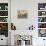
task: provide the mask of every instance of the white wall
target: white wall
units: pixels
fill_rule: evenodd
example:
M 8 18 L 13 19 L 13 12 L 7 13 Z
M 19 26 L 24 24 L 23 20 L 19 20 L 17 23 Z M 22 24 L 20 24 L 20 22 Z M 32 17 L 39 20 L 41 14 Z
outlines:
M 37 23 L 36 21 L 37 21 L 37 16 L 36 16 L 37 14 L 36 12 L 37 12 L 37 2 L 34 1 L 34 2 L 32 0 L 12 0 L 12 2 L 11 2 L 11 15 L 13 16 L 11 18 L 13 23 L 14 22 L 15 25 L 16 25 L 17 30 L 25 30 L 28 29 L 30 25 L 31 26 L 33 24 L 33 25 L 36 25 L 34 24 L 35 22 Z M 25 19 L 19 19 L 19 18 L 17 18 L 17 10 L 21 10 L 21 9 L 24 9 L 27 10 L 28 13 L 28 18 L 25 18 Z M 36 19 L 35 19 L 36 18 Z M 34 21 L 33 21 L 34 20 Z M 35 21 L 36 20 L 36 21 Z
M 36 33 L 33 33 L 33 35 L 35 35 L 35 36 L 39 36 L 37 35 L 38 33 L 37 33 L 38 31 L 37 31 L 37 9 L 38 9 L 38 6 L 37 5 L 39 5 L 37 4 L 37 0 L 35 0 L 33 1 L 33 0 L 11 0 L 11 19 L 12 21 L 11 22 L 13 22 L 16 25 L 16 28 L 17 28 L 16 32 L 20 32 L 20 30 L 23 30 L 23 33 L 25 31 L 25 35 L 27 32 L 25 30 L 27 30 L 29 26 L 30 26 L 33 24 L 35 26 L 35 31 Z M 19 9 L 26 9 L 28 11 L 28 18 L 27 19 L 19 19 L 17 18 L 17 10 L 19 10 Z M 37 42 L 35 43 L 35 42 L 33 44 L 37 44 Z M 35 41 L 35 38 L 32 40 Z M 21 32 L 22 33 L 22 32 Z M 37 40 L 36 41 L 37 41 Z
M 38 24 L 37 25 L 38 22 L 38 17 L 37 19 L 38 11 L 38 3 L 42 2 L 41 3 L 43 2 L 44 4 L 46 1 L 46 0 L 11 0 L 11 22 L 13 22 L 16 26 L 17 30 L 24 30 L 29 29 L 27 28 L 33 24 L 36 28 L 37 30 Z M 22 9 L 26 9 L 28 13 L 28 18 L 27 19 L 25 18 L 26 19 L 21 19 L 17 18 L 17 10 L 21 10 Z
M 40 40 L 44 38 L 38 38 L 38 37 L 35 38 L 35 36 L 38 36 L 38 30 L 37 30 L 37 27 L 38 27 L 38 18 L 37 17 L 38 17 L 38 3 L 46 3 L 46 0 L 11 0 L 11 22 L 13 22 L 16 26 L 17 29 L 16 31 L 18 30 L 19 33 L 19 30 L 22 30 L 24 31 L 28 29 L 28 27 L 33 24 L 35 26 L 35 29 L 34 32 L 36 32 L 35 34 L 33 33 L 34 35 L 33 36 L 34 36 L 34 38 L 33 38 L 33 46 L 40 46 L 39 44 L 41 44 L 42 43 L 43 44 L 43 40 Z M 27 19 L 19 19 L 17 18 L 17 10 L 19 10 L 19 9 L 26 9 L 28 11 L 28 18 Z M 39 43 L 39 44 L 38 44 Z

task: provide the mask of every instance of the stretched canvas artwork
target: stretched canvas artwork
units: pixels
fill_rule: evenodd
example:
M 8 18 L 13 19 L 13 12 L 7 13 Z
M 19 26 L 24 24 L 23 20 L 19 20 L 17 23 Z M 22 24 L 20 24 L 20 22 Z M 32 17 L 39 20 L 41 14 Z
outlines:
M 18 17 L 19 18 L 27 18 L 27 13 L 28 15 L 27 10 L 19 10 L 17 11 Z

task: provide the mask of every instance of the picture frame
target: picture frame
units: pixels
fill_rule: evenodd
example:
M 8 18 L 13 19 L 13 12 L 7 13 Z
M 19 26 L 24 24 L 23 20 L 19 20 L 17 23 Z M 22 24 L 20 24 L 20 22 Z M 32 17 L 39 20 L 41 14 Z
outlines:
M 18 10 L 17 12 L 18 18 L 27 18 L 28 15 L 27 10 Z

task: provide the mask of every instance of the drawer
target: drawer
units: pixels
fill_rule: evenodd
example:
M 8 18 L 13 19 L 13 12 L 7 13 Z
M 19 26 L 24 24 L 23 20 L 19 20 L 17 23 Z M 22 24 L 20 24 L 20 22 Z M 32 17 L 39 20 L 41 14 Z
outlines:
M 5 36 L 4 39 L 2 36 L 0 39 L 0 45 L 7 45 L 8 44 L 8 40 Z

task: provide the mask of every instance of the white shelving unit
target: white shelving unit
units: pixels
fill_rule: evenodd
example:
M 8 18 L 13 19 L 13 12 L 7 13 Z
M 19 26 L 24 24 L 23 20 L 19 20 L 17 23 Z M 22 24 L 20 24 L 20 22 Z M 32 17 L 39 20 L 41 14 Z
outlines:
M 8 45 L 8 25 L 9 21 L 8 23 L 9 18 L 8 13 L 8 3 L 2 3 L 4 2 L 0 3 L 0 37 L 1 35 L 0 40 L 0 45 Z
M 46 34 L 46 3 L 38 3 L 38 31 L 40 35 L 38 36 L 42 37 L 46 37 L 45 32 Z M 42 35 L 41 31 L 45 31 L 44 35 L 43 33 Z M 42 9 L 41 10 L 41 8 L 42 8 Z
M 6 37 L 8 37 L 8 24 L 9 22 L 8 21 L 9 18 L 8 18 L 8 3 L 0 3 L 0 30 L 1 30 L 0 35 L 7 35 Z M 7 31 L 6 33 L 5 31 Z M 2 32 L 4 33 L 2 34 Z M 4 32 L 5 32 L 5 33 Z

